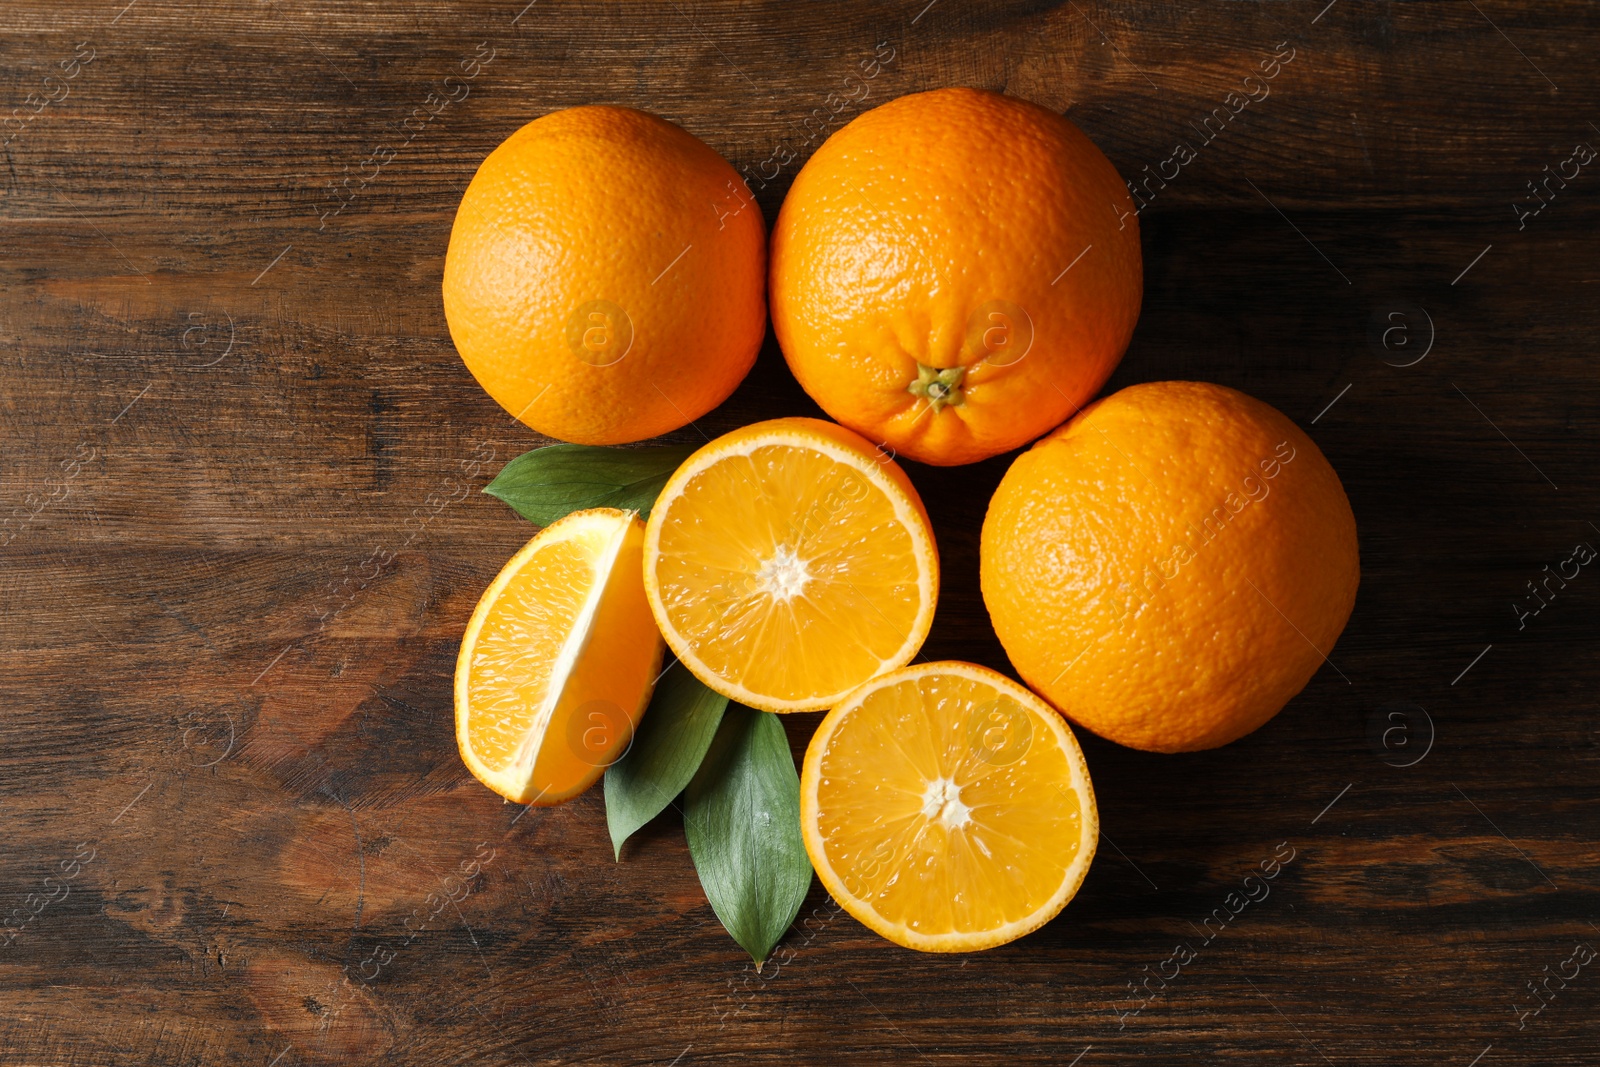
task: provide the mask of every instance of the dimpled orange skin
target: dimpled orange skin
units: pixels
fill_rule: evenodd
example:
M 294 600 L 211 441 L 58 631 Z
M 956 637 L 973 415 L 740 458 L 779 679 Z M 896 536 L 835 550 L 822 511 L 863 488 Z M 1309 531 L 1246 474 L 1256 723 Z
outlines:
M 773 229 L 770 290 L 775 332 L 791 369 L 806 391 L 836 420 L 908 457 L 938 466 L 973 462 L 1017 447 L 1060 424 L 1096 393 L 1118 363 L 1134 329 L 1142 298 L 1142 263 L 1135 207 L 1117 170 L 1079 129 L 1062 116 L 1030 103 L 979 89 L 942 89 L 899 98 L 857 117 L 827 140 L 798 174 Z M 933 371 L 964 366 L 959 401 L 940 405 L 907 390 L 919 380 L 919 364 Z
M 1339 479 L 1313 442 L 1280 412 L 1235 390 L 1205 383 L 1163 382 L 1131 386 L 1099 402 L 1015 460 L 991 500 L 981 536 L 981 590 L 1000 641 L 1025 682 L 1071 720 L 1114 742 L 1160 752 L 1194 751 L 1226 744 L 1262 726 L 1304 687 L 1331 652 L 1352 611 L 1360 578 L 1355 520 Z
M 649 438 L 683 426 L 726 400 L 753 364 L 765 331 L 765 231 L 761 214 L 742 180 L 717 152 L 676 125 L 642 111 L 612 106 L 585 106 L 552 113 L 523 126 L 486 158 L 463 196 L 451 234 L 442 285 L 450 333 L 464 362 L 485 390 L 509 412 L 542 434 L 580 444 L 616 444 Z

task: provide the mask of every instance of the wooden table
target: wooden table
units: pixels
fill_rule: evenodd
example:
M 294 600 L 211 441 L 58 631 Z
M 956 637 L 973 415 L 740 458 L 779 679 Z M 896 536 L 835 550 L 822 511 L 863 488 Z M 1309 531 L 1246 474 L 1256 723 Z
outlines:
M 1599 545 L 1600 166 L 1575 162 L 1575 145 L 1599 146 L 1600 11 L 1579 2 L 1000 3 L 654 4 L 7 0 L 0 39 L 6 166 L 0 203 L 0 401 L 4 415 L 0 905 L 13 915 L 0 960 L 0 1065 L 856 1063 L 1599 1064 L 1600 925 L 1598 572 L 1529 594 L 1581 542 Z M 1349 628 L 1309 687 L 1260 732 L 1216 752 L 1164 758 L 1084 738 L 1107 836 L 1082 892 L 1058 920 L 1023 941 L 978 956 L 938 957 L 894 948 L 837 911 L 816 884 L 777 966 L 758 977 L 705 903 L 672 811 L 612 863 L 599 790 L 555 810 L 508 807 L 471 779 L 454 752 L 449 677 L 464 620 L 490 576 L 533 530 L 479 488 L 504 460 L 542 443 L 481 393 L 452 350 L 439 299 L 443 254 L 455 205 L 479 160 L 527 119 L 597 100 L 647 108 L 682 124 L 767 184 L 757 197 L 769 221 L 826 120 L 829 94 L 876 56 L 868 104 L 945 84 L 997 88 L 1066 112 L 1146 191 L 1144 318 L 1111 387 L 1174 377 L 1220 381 L 1271 402 L 1306 427 L 1343 477 L 1360 525 L 1365 581 Z M 977 593 L 977 529 L 1005 458 L 961 469 L 909 468 L 934 517 L 945 561 L 945 592 L 926 653 L 1007 667 Z M 754 373 L 701 427 L 711 435 L 759 418 L 813 411 L 769 338 Z M 1285 861 L 1268 897 L 1201 929 L 1249 874 L 1275 855 Z M 1263 97 L 1204 125 L 1265 58 L 1292 50 Z M 786 720 L 798 747 L 818 717 Z

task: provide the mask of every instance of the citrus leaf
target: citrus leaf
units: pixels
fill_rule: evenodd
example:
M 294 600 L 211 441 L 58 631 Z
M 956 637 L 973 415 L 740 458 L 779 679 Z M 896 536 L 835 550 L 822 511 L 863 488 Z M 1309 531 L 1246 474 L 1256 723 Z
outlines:
M 729 698 L 712 691 L 680 664 L 673 664 L 661 677 L 626 755 L 606 770 L 604 785 L 607 821 L 617 859 L 624 842 L 668 806 L 687 785 L 702 762 L 724 713 Z
M 810 884 L 812 873 L 799 825 L 799 780 L 783 727 L 776 716 L 732 703 L 727 708 L 711 746 L 685 793 L 685 830 L 690 852 L 706 895 L 722 924 L 759 966 L 794 921 Z
M 598 507 L 635 510 L 645 517 L 671 474 L 695 449 L 695 445 L 661 446 L 634 449 L 572 444 L 554 444 L 527 452 L 509 461 L 483 491 L 504 501 L 526 519 L 544 527 L 574 511 Z

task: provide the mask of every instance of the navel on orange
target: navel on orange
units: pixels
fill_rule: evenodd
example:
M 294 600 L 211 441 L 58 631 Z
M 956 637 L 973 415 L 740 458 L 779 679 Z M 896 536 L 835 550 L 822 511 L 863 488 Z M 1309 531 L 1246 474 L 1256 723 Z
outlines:
M 649 438 L 686 425 L 726 399 L 752 366 L 765 331 L 765 242 L 763 217 L 743 181 L 717 152 L 676 125 L 642 111 L 612 106 L 585 106 L 552 113 L 523 126 L 485 159 L 464 194 L 452 228 L 443 278 L 444 308 L 455 347 L 476 379 L 508 412 L 542 434 L 582 444 L 614 444 Z
M 663 651 L 640 580 L 644 526 L 635 513 L 599 508 L 573 513 L 543 529 L 508 562 L 481 598 L 463 636 L 455 673 L 456 732 L 462 758 L 475 776 L 494 791 L 517 803 L 554 804 L 583 792 L 624 752 L 651 696 Z
M 660 631 L 681 662 L 710 688 L 750 707 L 779 712 L 825 709 L 862 682 L 912 659 L 931 625 L 938 587 L 938 560 L 934 539 L 918 494 L 896 464 L 855 433 L 818 419 L 784 418 L 749 425 L 712 441 L 691 456 L 669 480 L 651 511 L 644 546 L 644 584 Z
M 801 169 L 785 199 L 772 238 L 770 294 L 774 327 L 785 357 L 801 385 L 833 418 L 904 455 L 931 464 L 968 463 L 1018 447 L 1058 425 L 1095 394 L 1121 359 L 1138 317 L 1142 295 L 1142 263 L 1135 206 L 1114 166 L 1074 124 L 1049 109 L 989 91 L 951 88 L 904 96 L 863 114 L 830 137 Z
M 1106 398 L 1017 458 L 999 484 L 984 520 L 980 548 L 982 592 L 998 637 L 1024 681 L 1074 721 L 1113 741 L 1149 751 L 1190 751 L 1224 745 L 1262 726 L 1302 689 L 1326 660 L 1352 611 L 1360 576 L 1355 521 L 1338 477 L 1309 437 L 1280 412 L 1237 391 L 1206 383 L 1161 382 L 1132 386 Z
M 1095 798 L 1081 750 L 1061 717 L 1032 693 L 995 672 L 972 664 L 948 661 L 913 665 L 879 676 L 850 694 L 827 715 L 808 746 L 801 776 L 801 830 L 814 867 L 831 896 L 860 922 L 897 944 L 926 951 L 953 952 L 996 947 L 1032 931 L 1059 913 L 1080 887 L 1095 852 L 1099 833 Z

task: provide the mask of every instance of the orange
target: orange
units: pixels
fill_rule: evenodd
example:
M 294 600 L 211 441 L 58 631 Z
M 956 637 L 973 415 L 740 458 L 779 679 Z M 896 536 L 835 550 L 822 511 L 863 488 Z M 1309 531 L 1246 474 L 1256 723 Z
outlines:
M 1142 294 L 1142 264 L 1135 207 L 1114 166 L 1074 124 L 1054 112 L 1017 99 L 974 89 L 943 89 L 899 98 L 857 117 L 827 140 L 797 175 L 773 230 L 770 287 L 774 326 L 784 354 L 801 385 L 833 418 L 902 455 L 936 465 L 967 463 L 1016 448 L 1059 424 L 1096 393 L 1120 360 L 1138 317 Z
M 938 551 L 920 497 L 898 466 L 861 437 L 836 425 L 810 418 L 783 418 L 749 425 L 712 441 L 689 457 L 669 480 L 651 510 L 644 545 L 644 585 L 660 631 L 681 662 L 706 685 L 740 703 L 774 712 L 818 710 L 830 706 L 862 682 L 911 660 L 928 634 L 938 593 Z
M 452 230 L 444 269 L 443 298 L 451 335 L 466 366 L 490 395 L 515 417 L 548 436 L 585 444 L 614 444 L 649 438 L 686 425 L 723 401 L 750 370 L 764 334 L 765 223 L 744 182 L 720 154 L 676 125 L 644 112 L 612 106 L 587 106 L 552 113 L 523 126 L 484 160 L 462 198 Z
M 926 951 L 953 952 L 994 947 L 1026 934 L 1054 917 L 1079 889 L 1096 849 L 1099 832 L 1095 799 L 1081 750 L 1062 718 L 1029 691 L 989 669 L 956 661 L 908 666 L 871 680 L 829 712 L 808 746 L 801 777 L 801 829 L 809 856 L 827 891 L 856 919 L 898 945 Z
M 1233 390 L 1204 382 L 1161 382 L 1132 386 L 1103 400 L 1014 460 L 990 502 L 980 545 L 982 593 L 999 639 L 1024 681 L 1075 722 L 1111 740 L 1136 748 L 1169 753 L 1223 746 L 1263 725 L 1306 685 L 1331 652 L 1353 608 L 1360 574 L 1355 520 L 1338 477 L 1312 441 L 1278 410 Z
M 518 803 L 548 805 L 571 798 L 594 784 L 605 768 L 623 754 L 651 696 L 664 648 L 653 622 L 641 580 L 643 525 L 635 513 L 597 507 L 571 514 L 543 529 L 507 563 L 480 599 L 463 636 L 455 673 L 456 732 L 461 756 L 474 775 L 495 792 Z

